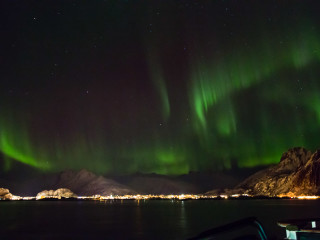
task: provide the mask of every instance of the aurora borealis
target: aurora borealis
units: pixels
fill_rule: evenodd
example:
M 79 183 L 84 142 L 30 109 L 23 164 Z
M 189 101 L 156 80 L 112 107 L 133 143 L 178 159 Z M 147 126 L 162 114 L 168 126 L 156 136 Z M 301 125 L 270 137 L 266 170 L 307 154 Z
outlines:
M 250 167 L 278 162 L 283 152 L 294 146 L 303 146 L 310 149 L 319 148 L 320 118 L 320 31 L 317 1 L 108 1 L 72 1 L 53 1 L 46 3 L 35 1 L 10 1 L 3 3 L 2 32 L 4 36 L 0 88 L 0 161 L 4 171 L 10 171 L 13 163 L 19 162 L 44 171 L 54 171 L 85 168 L 96 172 L 117 174 L 141 172 L 167 174 L 183 174 L 192 171 L 219 170 L 235 166 Z

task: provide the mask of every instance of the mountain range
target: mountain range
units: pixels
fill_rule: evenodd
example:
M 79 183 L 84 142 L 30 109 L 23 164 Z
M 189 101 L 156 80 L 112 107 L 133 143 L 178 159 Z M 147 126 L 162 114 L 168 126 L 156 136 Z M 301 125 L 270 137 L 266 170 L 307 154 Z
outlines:
M 45 189 L 57 189 L 64 188 L 69 189 L 78 196 L 106 195 L 149 194 L 178 194 L 189 193 L 200 194 L 205 192 L 209 195 L 215 195 L 224 194 L 228 195 L 237 194 L 248 194 L 254 196 L 265 196 L 269 197 L 280 196 L 320 195 L 320 149 L 313 153 L 302 147 L 294 147 L 282 154 L 279 163 L 262 169 L 251 174 L 253 170 L 249 171 L 233 171 L 233 170 L 221 172 L 205 173 L 192 172 L 188 174 L 179 176 L 169 176 L 154 174 L 144 174 L 140 173 L 123 176 L 105 176 L 97 175 L 85 169 L 78 171 L 72 170 L 68 170 L 58 173 L 35 175 L 31 178 L 24 180 L 20 175 L 18 179 L 7 178 L 6 180 L 0 178 L 0 186 L 9 189 L 13 194 L 23 196 L 32 195 L 34 196 Z M 2 195 L 8 194 L 8 190 L 2 190 Z
M 247 194 L 255 196 L 266 196 L 270 197 L 279 196 L 299 196 L 304 195 L 308 196 L 313 195 L 320 195 L 320 150 L 318 150 L 313 153 L 302 147 L 295 147 L 282 154 L 279 163 L 257 172 L 246 179 L 233 188 L 229 189 L 215 189 L 206 193 L 209 194 L 225 194 L 229 195 L 234 194 Z

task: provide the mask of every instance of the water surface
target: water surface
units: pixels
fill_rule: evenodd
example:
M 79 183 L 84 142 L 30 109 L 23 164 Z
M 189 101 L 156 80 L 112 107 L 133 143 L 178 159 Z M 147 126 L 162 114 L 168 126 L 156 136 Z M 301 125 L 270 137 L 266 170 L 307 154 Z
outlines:
M 250 216 L 256 216 L 264 226 L 270 236 L 284 237 L 284 230 L 277 226 L 276 222 L 280 219 L 292 218 L 319 217 L 320 213 L 320 200 L 196 200 L 182 201 L 160 200 L 128 200 L 126 201 L 108 201 L 104 202 L 94 201 L 0 201 L 0 233 L 1 239 L 119 239 L 185 239 L 193 236 L 207 229 Z

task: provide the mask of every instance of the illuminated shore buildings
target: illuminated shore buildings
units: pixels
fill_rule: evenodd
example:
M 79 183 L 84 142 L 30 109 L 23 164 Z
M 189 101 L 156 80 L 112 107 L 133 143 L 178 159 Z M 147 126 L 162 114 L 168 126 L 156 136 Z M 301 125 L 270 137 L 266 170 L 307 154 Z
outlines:
M 144 195 L 139 194 L 135 195 L 126 195 L 120 196 L 116 195 L 102 196 L 98 195 L 88 196 L 82 196 L 67 198 L 69 197 L 49 196 L 40 196 L 36 197 L 32 196 L 22 197 L 18 196 L 14 196 L 9 200 L 36 200 L 53 199 L 62 200 L 66 199 L 83 200 L 93 200 L 97 201 L 116 200 L 178 200 L 176 201 L 183 200 L 210 200 L 244 199 L 258 199 L 262 198 L 264 199 L 268 198 L 272 199 L 276 198 L 277 199 L 285 199 L 312 200 L 319 199 L 320 196 L 297 196 L 290 194 L 284 194 L 272 197 L 258 196 L 254 196 L 246 194 L 221 195 L 208 195 L 186 194 L 181 194 L 177 195 L 173 194 L 169 195 L 150 195 L 152 194 Z M 0 198 L 0 200 L 5 200 L 3 199 Z

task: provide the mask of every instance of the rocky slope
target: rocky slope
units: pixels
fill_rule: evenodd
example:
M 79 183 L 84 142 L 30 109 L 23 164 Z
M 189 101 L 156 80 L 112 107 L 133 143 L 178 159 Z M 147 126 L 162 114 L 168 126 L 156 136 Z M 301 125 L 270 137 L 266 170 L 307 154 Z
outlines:
M 320 195 L 320 150 L 318 150 L 313 154 L 304 148 L 300 148 L 296 147 L 288 150 L 287 152 L 283 153 L 279 163 L 264 170 L 262 170 L 254 174 L 242 182 L 233 189 L 224 189 L 223 191 L 215 190 L 208 192 L 208 194 L 217 194 L 221 193 L 228 194 L 244 193 L 257 196 L 260 195 L 272 197 L 273 196 L 279 196 L 315 195 Z
M 293 181 L 293 185 L 294 187 L 292 191 L 297 194 L 314 195 L 320 195 L 320 150 L 318 150 L 310 157 L 309 161 L 294 174 Z
M 311 156 L 311 152 L 303 148 L 292 148 L 283 154 L 278 164 L 261 171 L 253 175 L 238 185 L 236 188 L 246 189 L 248 193 L 255 195 L 263 195 L 272 196 L 289 193 L 293 191 L 294 185 L 294 177 L 305 165 L 309 160 Z
M 78 171 L 72 171 L 68 170 L 61 173 L 55 186 L 55 188 L 67 188 L 79 195 L 85 196 L 98 195 L 118 195 L 135 194 L 136 192 L 126 186 L 116 182 L 116 181 L 102 177 L 103 176 L 98 176 L 93 173 L 83 169 L 84 170 Z
M 36 198 L 38 199 L 49 198 L 55 198 L 59 199 L 64 198 L 75 198 L 78 196 L 71 191 L 71 190 L 64 188 L 59 188 L 61 189 L 53 190 L 45 190 L 37 194 Z
M 8 200 L 12 199 L 13 196 L 8 189 L 2 188 L 0 188 L 0 200 Z
M 274 196 L 285 195 L 289 196 L 306 195 L 320 195 L 320 150 L 318 150 L 313 154 L 309 151 L 303 148 L 297 148 L 299 147 L 290 149 L 282 155 L 279 163 L 264 170 L 262 170 L 254 174 L 242 182 L 233 189 L 215 190 L 208 192 L 208 194 L 217 194 L 221 193 L 228 194 L 244 193 L 252 195 Z

